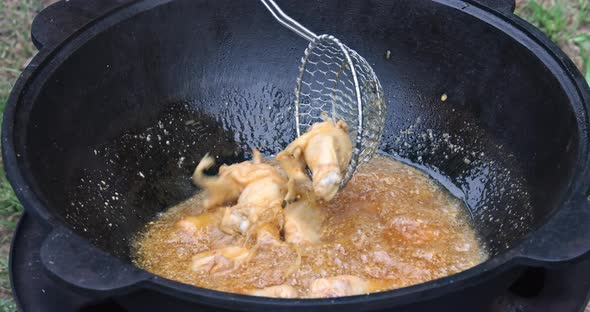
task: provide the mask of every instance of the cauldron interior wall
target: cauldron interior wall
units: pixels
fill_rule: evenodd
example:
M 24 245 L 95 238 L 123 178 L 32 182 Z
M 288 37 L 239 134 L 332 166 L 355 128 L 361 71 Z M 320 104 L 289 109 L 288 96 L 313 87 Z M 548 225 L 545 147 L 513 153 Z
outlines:
M 159 212 L 191 195 L 195 190 L 189 178 L 197 161 L 208 151 L 219 157 L 219 163 L 245 159 L 248 146 L 261 148 L 267 154 L 275 153 L 295 137 L 291 107 L 294 82 L 306 42 L 277 25 L 258 1 L 205 1 L 177 0 L 142 13 L 95 36 L 58 65 L 29 110 L 20 112 L 16 127 L 26 128 L 27 137 L 19 138 L 21 160 L 30 171 L 27 178 L 44 203 L 76 231 L 117 256 L 129 258 L 129 239 Z M 313 4 L 313 14 L 308 14 L 295 2 L 283 2 L 284 10 L 314 30 L 334 34 L 369 60 L 380 78 L 388 99 L 388 115 L 382 150 L 386 153 L 412 162 L 447 180 L 450 188 L 465 199 L 486 242 L 495 254 L 506 249 L 543 222 L 560 201 L 571 175 L 576 153 L 577 126 L 572 111 L 563 109 L 567 97 L 539 59 L 513 39 L 459 10 L 431 1 L 348 1 L 326 0 Z M 441 102 L 441 94 L 449 97 Z

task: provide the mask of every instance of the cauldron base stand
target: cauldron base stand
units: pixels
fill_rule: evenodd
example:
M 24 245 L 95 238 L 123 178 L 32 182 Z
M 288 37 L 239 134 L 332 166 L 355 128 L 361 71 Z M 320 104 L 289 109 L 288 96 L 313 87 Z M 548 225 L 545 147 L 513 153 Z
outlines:
M 39 252 L 44 239 L 49 234 L 50 230 L 45 224 L 26 214 L 21 217 L 12 244 L 10 270 L 11 283 L 15 300 L 20 311 L 61 311 L 65 312 L 76 311 L 90 312 L 95 311 L 111 311 L 115 312 L 126 311 L 112 300 L 98 300 L 90 294 L 78 293 L 64 287 L 51 278 L 43 266 L 39 257 Z
M 10 271 L 13 288 L 13 293 L 20 311 L 57 311 L 61 312 L 80 311 L 84 312 L 103 311 L 117 312 L 129 311 L 120 304 L 126 298 L 97 298 L 91 294 L 78 292 L 69 289 L 56 282 L 48 275 L 39 258 L 39 251 L 43 241 L 50 231 L 43 223 L 25 214 L 21 219 L 14 237 L 11 255 Z M 569 285 L 565 288 L 555 289 L 548 289 L 549 297 L 543 295 L 544 291 L 539 295 L 527 299 L 514 301 L 508 297 L 498 298 L 492 306 L 481 307 L 478 311 L 512 311 L 525 312 L 532 311 L 539 312 L 539 305 L 544 307 L 543 311 L 576 312 L 584 311 L 590 292 L 590 259 L 564 267 L 562 270 L 549 272 L 545 282 L 546 288 L 550 288 L 554 285 Z M 556 279 L 561 281 L 552 284 Z M 545 302 L 540 305 L 538 300 Z M 146 311 L 144 306 L 141 311 Z

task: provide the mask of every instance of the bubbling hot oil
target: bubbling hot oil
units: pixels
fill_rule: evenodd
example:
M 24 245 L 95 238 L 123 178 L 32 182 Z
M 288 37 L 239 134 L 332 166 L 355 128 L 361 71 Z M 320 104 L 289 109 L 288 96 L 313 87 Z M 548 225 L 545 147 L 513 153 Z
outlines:
M 138 266 L 163 277 L 200 287 L 235 293 L 250 293 L 253 289 L 286 284 L 296 288 L 300 297 L 314 297 L 308 288 L 315 279 L 343 275 L 352 275 L 368 280 L 377 281 L 380 286 L 376 291 L 400 288 L 447 276 L 465 270 L 482 262 L 488 257 L 470 222 L 469 213 L 462 203 L 425 174 L 405 164 L 379 156 L 362 166 L 340 194 L 330 203 L 314 203 L 315 222 L 319 222 L 321 227 L 319 243 L 296 245 L 291 248 L 258 249 L 254 257 L 235 270 L 225 274 L 210 274 L 191 270 L 192 255 L 215 248 L 215 242 L 223 236 L 217 229 L 209 229 L 194 235 L 179 231 L 175 225 L 178 220 L 204 212 L 201 204 L 204 196 L 199 194 L 179 205 L 170 209 L 157 220 L 150 223 L 135 241 L 135 262 Z

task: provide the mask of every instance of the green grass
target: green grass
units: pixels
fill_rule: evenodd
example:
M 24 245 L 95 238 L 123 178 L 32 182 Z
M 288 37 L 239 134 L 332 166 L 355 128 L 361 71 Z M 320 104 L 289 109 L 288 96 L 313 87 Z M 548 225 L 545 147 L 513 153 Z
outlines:
M 580 47 L 580 53 L 582 60 L 583 64 L 582 69 L 587 82 L 590 84 L 590 33 L 581 33 L 575 37 L 570 40 Z
M 41 3 L 37 0 L 1 0 L 0 5 L 0 99 L 3 99 L 0 103 L 3 107 L 8 94 L 16 78 L 17 78 L 25 63 L 35 52 L 34 48 L 29 40 L 30 24 L 35 13 L 41 9 Z
M 547 0 L 529 0 L 520 5 L 516 13 L 546 33 L 550 39 L 556 43 L 569 54 L 583 74 L 587 82 L 590 84 L 590 0 L 555 0 L 551 1 Z
M 0 0 L 0 118 L 3 111 L 11 89 L 29 58 L 33 56 L 35 50 L 30 40 L 30 26 L 33 16 L 43 7 L 39 0 Z M 17 199 L 10 185 L 5 178 L 4 170 L 0 166 L 0 312 L 10 312 L 15 311 L 16 307 L 11 297 L 8 270 L 8 262 L 9 246 L 16 223 L 22 211 L 22 206 Z
M 534 0 L 530 0 L 524 7 L 523 11 L 526 10 L 527 19 L 541 29 L 555 42 L 559 42 L 564 34 L 567 30 L 567 18 L 565 14 L 563 6 L 559 5 L 552 6 L 545 8 Z
M 8 271 L 8 258 L 9 246 L 12 235 L 11 235 L 16 225 L 16 222 L 19 216 L 22 212 L 22 206 L 14 194 L 14 193 L 8 182 L 4 177 L 4 173 L 1 169 L 0 188 L 0 267 L 0 312 L 9 312 L 17 310 L 10 295 L 10 287 Z
M 9 286 L 8 265 L 8 259 L 0 259 L 0 287 L 5 289 L 9 289 L 10 285 Z M 16 306 L 12 299 L 8 296 L 0 299 L 0 311 L 5 312 L 9 312 L 16 311 Z
M 4 170 L 0 170 L 0 174 L 4 177 L 0 180 L 0 214 L 6 217 L 0 220 L 0 225 L 9 227 L 13 228 L 17 225 L 13 217 L 17 215 L 23 211 L 23 207 L 19 200 L 16 197 L 12 188 L 8 182 L 5 178 Z

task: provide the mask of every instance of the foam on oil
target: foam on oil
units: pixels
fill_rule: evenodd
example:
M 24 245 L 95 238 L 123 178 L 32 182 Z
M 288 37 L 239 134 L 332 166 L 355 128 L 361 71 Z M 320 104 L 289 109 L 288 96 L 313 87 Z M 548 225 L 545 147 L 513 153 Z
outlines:
M 187 201 L 170 209 L 147 227 L 137 238 L 135 244 L 135 263 L 146 270 L 164 277 L 196 286 L 237 293 L 246 293 L 253 289 L 283 284 L 291 285 L 297 289 L 301 297 L 310 297 L 309 286 L 314 279 L 342 275 L 353 275 L 369 280 L 378 280 L 382 290 L 393 289 L 417 284 L 463 271 L 484 261 L 488 256 L 471 224 L 467 208 L 439 184 L 421 171 L 389 158 L 379 156 L 362 166 L 342 192 L 331 203 L 313 204 L 321 225 L 320 243 L 295 246 L 262 248 L 249 262 L 226 274 L 213 274 L 191 271 L 192 255 L 213 248 L 220 237 L 219 231 L 203 231 L 194 236 L 178 230 L 175 225 L 178 220 L 201 213 L 203 195 L 199 194 Z

